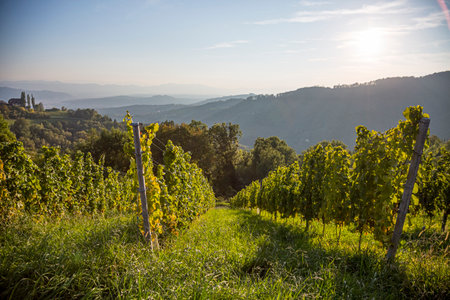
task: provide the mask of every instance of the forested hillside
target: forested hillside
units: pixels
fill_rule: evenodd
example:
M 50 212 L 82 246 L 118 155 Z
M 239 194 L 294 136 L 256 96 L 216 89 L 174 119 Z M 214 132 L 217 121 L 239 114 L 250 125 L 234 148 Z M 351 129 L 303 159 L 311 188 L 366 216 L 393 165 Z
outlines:
M 192 120 L 203 120 L 207 117 L 212 115 L 219 114 L 225 110 L 231 108 L 245 100 L 241 98 L 234 99 L 229 99 L 222 101 L 221 100 L 207 103 L 200 105 L 195 105 L 187 106 L 171 104 L 172 105 L 134 105 L 122 107 L 108 108 L 102 108 L 98 111 L 109 116 L 114 119 L 116 119 L 120 117 L 122 111 L 127 110 L 133 113 L 136 119 L 142 122 L 149 122 L 149 120 L 168 121 L 173 121 L 177 123 L 188 123 Z M 208 124 L 211 125 L 216 122 L 213 122 Z
M 0 103 L 0 113 L 8 123 L 11 130 L 24 145 L 26 149 L 32 152 L 37 150 L 44 146 L 59 146 L 66 152 L 74 149 L 79 144 L 88 141 L 93 135 L 98 134 L 103 130 L 110 130 L 113 128 L 120 128 L 124 129 L 124 126 L 106 116 L 102 116 L 92 109 L 85 109 L 69 110 L 64 108 L 60 109 L 55 108 L 49 109 L 45 109 L 42 103 L 34 105 L 35 109 L 25 106 L 17 106 Z
M 178 123 L 199 120 L 209 125 L 219 122 L 231 122 L 239 125 L 243 133 L 241 143 L 250 147 L 257 137 L 278 136 L 299 152 L 323 140 L 337 139 L 352 147 L 356 137 L 354 127 L 363 124 L 378 131 L 383 131 L 394 126 L 399 119 L 404 108 L 413 105 L 420 105 L 433 116 L 431 133 L 445 139 L 450 139 L 450 100 L 450 71 L 448 71 L 417 78 L 407 77 L 382 79 L 367 83 L 336 86 L 332 88 L 316 87 L 304 88 L 276 95 L 263 95 L 212 103 L 194 107 L 173 107 L 169 109 L 156 107 L 127 107 L 141 122 L 156 122 L 172 120 Z M 105 110 L 100 111 L 116 118 L 115 110 Z

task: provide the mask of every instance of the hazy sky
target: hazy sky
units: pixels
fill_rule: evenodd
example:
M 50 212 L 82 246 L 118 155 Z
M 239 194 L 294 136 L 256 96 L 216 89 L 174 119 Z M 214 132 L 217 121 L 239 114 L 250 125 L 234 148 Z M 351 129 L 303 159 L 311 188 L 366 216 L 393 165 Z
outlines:
M 402 0 L 338 1 L 241 0 L 205 1 L 140 0 L 0 0 L 0 80 L 56 80 L 68 82 L 82 82 L 147 85 L 155 85 L 167 83 L 200 84 L 246 92 L 275 93 L 313 85 L 331 86 L 335 84 L 368 81 L 384 77 L 422 75 L 450 69 L 450 26 L 447 21 L 450 0 Z

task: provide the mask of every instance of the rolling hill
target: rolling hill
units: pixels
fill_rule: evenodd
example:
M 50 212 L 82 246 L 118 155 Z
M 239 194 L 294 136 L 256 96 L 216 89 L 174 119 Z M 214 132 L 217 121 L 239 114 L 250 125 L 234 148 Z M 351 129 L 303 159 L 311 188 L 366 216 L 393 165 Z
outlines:
M 202 121 L 209 125 L 219 122 L 230 122 L 239 124 L 243 134 L 241 141 L 243 145 L 251 146 L 257 137 L 279 136 L 299 152 L 323 140 L 338 139 L 353 147 L 356 136 L 355 126 L 362 124 L 371 129 L 383 131 L 394 126 L 403 117 L 402 112 L 407 106 L 422 105 L 431 118 L 430 132 L 444 139 L 450 139 L 450 71 L 420 77 L 401 77 L 382 79 L 367 83 L 336 86 L 332 88 L 322 87 L 309 87 L 276 95 L 252 96 L 245 99 L 236 99 L 217 101 L 195 106 L 148 107 L 140 106 L 135 109 L 129 107 L 115 108 L 115 114 L 109 109 L 99 110 L 103 114 L 107 114 L 115 118 L 119 112 L 122 118 L 127 109 L 134 114 L 135 119 L 142 122 L 156 122 L 170 120 L 177 122 L 189 122 L 194 119 Z
M 157 105 L 180 104 L 193 104 L 196 100 L 191 99 L 177 98 L 170 96 L 166 95 L 144 96 L 130 96 L 124 95 L 122 96 L 117 96 L 97 98 L 78 99 L 65 101 L 61 104 L 69 108 L 92 108 L 96 109 L 103 108 L 111 108 L 124 106 L 124 104 L 133 105 Z
M 225 101 L 219 101 L 208 103 L 201 105 L 178 105 L 174 104 L 166 105 L 135 105 L 113 108 L 97 109 L 101 114 L 105 114 L 116 120 L 121 120 L 124 116 L 127 110 L 131 113 L 136 121 L 145 122 L 156 122 L 151 120 L 163 121 L 168 120 L 174 120 L 177 122 L 189 122 L 192 120 L 200 120 L 204 118 L 204 116 L 213 115 L 231 107 L 245 100 L 243 99 L 232 99 Z
M 10 98 L 20 98 L 21 92 L 23 91 L 30 95 L 33 94 L 36 100 L 36 103 L 41 102 L 48 106 L 59 104 L 60 101 L 72 98 L 72 96 L 66 93 L 61 92 L 57 92 L 45 90 L 36 90 L 22 89 L 6 87 L 0 87 L 0 100 L 3 100 L 7 102 Z

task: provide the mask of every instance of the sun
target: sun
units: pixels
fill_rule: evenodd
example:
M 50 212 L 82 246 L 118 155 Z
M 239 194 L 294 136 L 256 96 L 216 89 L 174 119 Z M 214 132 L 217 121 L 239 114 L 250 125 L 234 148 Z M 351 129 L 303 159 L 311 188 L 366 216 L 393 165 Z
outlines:
M 384 40 L 383 31 L 376 29 L 367 29 L 369 30 L 361 31 L 355 33 L 354 41 L 355 49 L 357 56 L 363 59 L 368 60 L 377 60 L 381 55 L 384 49 Z

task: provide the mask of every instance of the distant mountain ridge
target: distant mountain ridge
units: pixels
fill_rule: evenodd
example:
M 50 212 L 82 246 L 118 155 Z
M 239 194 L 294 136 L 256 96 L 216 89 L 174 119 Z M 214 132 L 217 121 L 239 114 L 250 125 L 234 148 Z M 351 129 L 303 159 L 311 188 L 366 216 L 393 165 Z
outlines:
M 256 94 L 252 93 L 247 94 L 235 95 L 230 96 L 226 96 L 208 99 L 199 102 L 193 103 L 196 105 L 201 105 L 213 102 L 224 101 L 226 101 L 232 99 L 245 99 L 249 97 L 256 96 Z
M 98 109 L 99 113 L 107 115 L 116 120 L 121 120 L 124 116 L 126 111 L 129 111 L 133 116 L 134 120 L 141 122 L 148 122 L 148 120 L 157 119 L 160 121 L 173 120 L 177 120 L 177 122 L 189 122 L 192 120 L 201 120 L 204 116 L 209 115 L 215 112 L 219 112 L 236 104 L 244 100 L 245 99 L 230 99 L 225 101 L 219 101 L 208 103 L 201 105 L 177 105 L 173 104 L 169 105 L 133 105 L 122 107 L 108 108 Z
M 137 94 L 149 96 L 158 95 L 169 95 L 174 97 L 204 99 L 211 98 L 226 94 L 232 94 L 231 90 L 224 89 L 195 84 L 165 84 L 150 86 L 127 85 L 109 84 L 79 83 L 70 83 L 55 81 L 42 81 L 37 80 L 21 81 L 6 81 L 0 81 L 0 86 L 26 90 L 46 90 L 70 94 L 72 99 L 100 98 L 101 97 L 111 97 L 119 95 L 137 95 Z
M 241 143 L 251 147 L 257 137 L 279 136 L 299 152 L 323 140 L 338 139 L 353 147 L 356 136 L 354 128 L 358 125 L 364 125 L 370 129 L 383 131 L 396 125 L 399 119 L 403 119 L 402 113 L 405 108 L 412 105 L 422 105 L 431 118 L 430 132 L 444 139 L 450 139 L 450 70 L 422 77 L 399 77 L 382 79 L 363 84 L 342 85 L 331 88 L 321 87 L 311 87 L 274 95 L 266 95 L 252 96 L 245 99 L 235 99 L 212 102 L 196 106 L 174 106 L 164 109 L 153 107 L 140 107 L 134 114 L 135 119 L 141 122 L 159 122 L 167 120 L 178 122 L 189 122 L 194 119 L 202 121 L 209 125 L 219 122 L 230 122 L 239 124 L 243 134 Z M 100 113 L 110 114 L 107 108 Z
M 157 95 L 148 97 L 138 96 L 127 96 L 118 96 L 98 98 L 80 99 L 75 99 L 62 102 L 63 105 L 69 108 L 92 108 L 96 109 L 107 108 L 121 107 L 127 104 L 132 105 L 157 105 L 180 104 L 191 104 L 197 101 L 194 99 L 189 99 L 177 98 L 166 95 Z
M 59 103 L 60 101 L 72 98 L 72 96 L 66 93 L 50 91 L 46 90 L 35 90 L 19 89 L 7 87 L 0 87 L 0 100 L 8 101 L 11 98 L 20 98 L 21 92 L 23 91 L 31 95 L 32 93 L 37 102 L 42 102 L 46 105 L 52 105 L 55 103 Z

